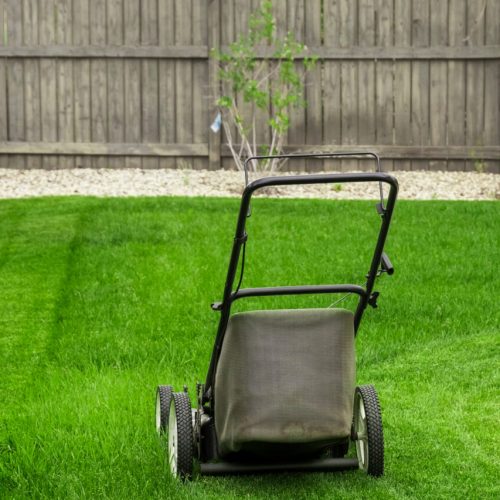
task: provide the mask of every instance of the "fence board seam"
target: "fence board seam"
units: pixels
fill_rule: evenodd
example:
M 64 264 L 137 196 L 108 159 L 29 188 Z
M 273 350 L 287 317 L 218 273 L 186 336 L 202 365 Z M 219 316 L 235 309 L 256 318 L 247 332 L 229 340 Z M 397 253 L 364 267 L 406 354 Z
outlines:
M 96 142 L 38 142 L 16 141 L 9 141 L 5 142 L 0 142 L 0 153 L 5 154 L 24 154 L 28 155 L 32 154 L 51 155 L 72 155 L 137 156 L 208 156 L 208 145 L 205 143 L 175 143 L 171 144 L 161 143 L 112 143 L 106 142 L 102 143 Z
M 84 46 L 49 45 L 36 47 L 20 46 L 6 46 L 0 47 L 0 57 L 7 58 L 118 58 L 163 59 L 208 59 L 210 47 L 206 45 L 181 45 L 168 47 L 148 46 L 125 46 L 121 45 L 96 46 L 90 45 Z M 475 60 L 500 60 L 500 45 L 486 45 L 484 46 L 445 46 L 423 47 L 358 47 L 338 48 L 319 46 L 309 46 L 308 52 L 297 56 L 299 60 L 314 54 L 320 59 L 331 60 Z M 266 49 L 257 50 L 257 58 L 272 57 L 272 52 Z M 228 51 L 228 46 L 222 46 L 221 51 Z
M 174 156 L 208 157 L 209 153 L 208 143 L 187 143 L 183 144 L 175 143 L 171 144 L 159 143 L 108 143 L 86 142 L 41 142 L 5 141 L 0 143 L 0 153 L 7 154 L 72 155 L 93 156 L 105 155 L 114 156 L 159 156 L 163 157 Z M 406 158 L 410 156 L 415 159 L 467 159 L 500 160 L 500 146 L 430 146 L 382 145 L 378 144 L 370 145 L 317 145 L 291 144 L 284 147 L 287 152 L 361 152 L 372 151 L 378 153 L 382 158 L 393 159 Z M 221 146 L 221 155 L 228 156 L 230 152 L 227 146 Z

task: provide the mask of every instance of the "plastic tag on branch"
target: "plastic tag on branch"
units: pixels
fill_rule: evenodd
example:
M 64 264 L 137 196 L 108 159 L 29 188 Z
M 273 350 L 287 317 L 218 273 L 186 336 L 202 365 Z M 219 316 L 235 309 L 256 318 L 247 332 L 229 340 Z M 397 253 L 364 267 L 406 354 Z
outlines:
M 212 132 L 217 133 L 220 131 L 222 123 L 222 117 L 220 112 L 219 111 L 210 127 L 212 131 Z

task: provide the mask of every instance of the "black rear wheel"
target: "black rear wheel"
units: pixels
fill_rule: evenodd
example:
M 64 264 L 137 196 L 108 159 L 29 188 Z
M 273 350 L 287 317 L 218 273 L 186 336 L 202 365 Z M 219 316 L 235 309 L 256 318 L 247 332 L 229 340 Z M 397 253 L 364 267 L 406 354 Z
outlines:
M 172 386 L 168 385 L 161 385 L 157 387 L 156 396 L 156 430 L 158 434 L 162 434 L 168 430 L 168 425 L 170 405 L 173 390 Z
M 367 474 L 377 477 L 383 475 L 384 469 L 384 443 L 382 422 L 380 405 L 375 388 L 371 385 L 366 385 L 356 387 L 354 401 L 354 432 L 356 440 L 356 450 L 360 468 L 364 470 Z
M 189 397 L 187 393 L 174 393 L 171 399 L 168 429 L 168 454 L 170 470 L 174 477 L 183 479 L 187 479 L 192 476 L 194 455 L 193 450 L 193 431 L 191 405 Z

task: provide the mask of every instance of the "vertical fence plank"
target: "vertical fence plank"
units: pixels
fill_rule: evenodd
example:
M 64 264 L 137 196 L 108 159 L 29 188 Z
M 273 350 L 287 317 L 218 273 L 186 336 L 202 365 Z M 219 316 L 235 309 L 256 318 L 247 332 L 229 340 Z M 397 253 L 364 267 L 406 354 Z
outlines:
M 235 32 L 235 7 L 234 0 L 220 0 L 220 12 L 221 16 L 220 33 L 220 42 L 222 46 L 228 45 L 234 41 L 236 37 Z
M 142 124 L 143 136 L 142 138 L 144 142 L 159 142 L 159 114 L 158 110 L 159 104 L 159 93 L 158 60 L 142 60 Z M 158 0 L 142 0 L 141 7 L 141 43 L 144 45 L 158 45 L 159 41 L 158 36 Z M 145 157 L 142 162 L 143 168 L 158 168 L 159 164 L 158 158 L 154 157 Z M 184 79 L 183 86 L 190 86 L 191 74 Z M 182 24 L 178 24 L 181 32 L 187 28 Z
M 7 107 L 7 63 L 4 59 L 0 59 L 0 141 L 7 141 L 8 137 L 8 132 L 9 127 Z M 6 41 L 7 34 L 4 30 L 5 26 L 5 0 L 0 0 L 0 48 L 4 45 Z M 0 168 L 7 168 L 9 165 L 9 156 L 5 154 L 0 154 Z
M 342 143 L 341 126 L 342 109 L 341 98 L 341 66 L 339 62 L 331 60 L 324 60 L 324 67 L 323 96 L 323 135 L 325 144 L 334 151 L 334 146 Z M 340 30 L 340 13 L 337 0 L 325 0 L 324 5 L 324 17 L 329 21 L 324 23 L 324 43 L 326 47 L 339 47 L 340 42 L 339 38 Z M 339 170 L 341 166 L 338 160 L 325 160 L 324 167 L 326 171 Z
M 60 142 L 74 142 L 74 111 L 73 80 L 73 61 L 70 59 L 61 59 L 57 61 L 57 73 L 58 127 L 58 138 Z M 72 0 L 58 0 L 56 4 L 56 43 L 65 46 L 72 46 Z M 59 166 L 62 168 L 73 168 L 75 164 L 74 156 L 68 155 L 59 157 Z
M 41 118 L 42 140 L 46 142 L 55 142 L 58 140 L 57 117 L 57 92 L 56 63 L 54 59 L 42 59 L 40 62 L 40 81 L 41 103 Z M 40 45 L 51 45 L 55 44 L 56 37 L 55 22 L 55 4 L 54 0 L 47 0 L 39 3 L 39 35 Z M 58 168 L 58 157 L 51 155 L 44 155 L 42 159 L 42 167 L 46 169 Z
M 90 81 L 90 60 L 86 59 L 74 60 L 73 72 L 74 80 L 74 134 L 76 142 L 91 142 Z M 75 0 L 73 3 L 73 44 L 83 46 L 90 44 L 90 13 L 89 0 Z M 77 156 L 75 159 L 75 166 L 82 168 L 90 168 L 92 165 L 92 159 L 88 156 Z
M 274 2 L 273 7 L 273 13 L 275 17 L 276 21 L 276 36 L 279 40 L 283 40 L 287 36 L 288 28 L 288 18 L 287 14 L 288 8 L 288 4 L 287 0 L 284 0 L 280 2 Z M 265 130 L 267 127 L 266 121 L 261 119 L 257 122 L 258 124 L 257 130 Z M 288 143 L 288 131 L 283 137 L 283 144 L 285 147 Z M 289 168 L 294 168 L 294 165 L 289 165 Z
M 204 60 L 193 60 L 192 65 L 192 70 L 193 78 L 192 82 L 193 92 L 193 143 L 207 143 L 209 126 L 208 119 L 208 101 L 210 92 L 209 81 L 207 83 L 208 61 Z M 208 42 L 207 29 L 207 1 L 202 2 L 194 2 L 192 13 L 192 33 L 193 31 L 192 43 L 196 46 L 207 46 Z M 203 169 L 207 169 L 208 165 L 206 158 L 194 158 L 193 163 L 193 167 L 198 170 Z
M 39 29 L 38 14 L 38 3 L 28 0 L 22 0 L 22 20 L 17 20 L 18 23 L 22 23 L 23 39 L 22 45 L 30 47 L 35 47 L 39 44 L 38 27 Z
M 175 88 L 175 62 L 168 60 L 161 60 L 159 63 L 159 98 L 160 102 L 159 109 L 160 141 L 163 143 L 176 143 L 175 112 L 175 103 L 176 99 Z M 174 12 L 174 0 L 165 0 L 159 2 L 159 45 L 163 47 L 174 46 L 175 21 Z M 175 158 L 160 158 L 159 163 L 160 168 L 175 168 L 176 161 Z
M 235 40 L 235 32 L 234 28 L 235 22 L 235 6 L 233 0 L 221 0 L 220 10 L 221 9 L 220 39 L 221 45 L 228 45 Z M 234 161 L 228 157 L 222 158 L 222 164 L 223 168 L 231 169 L 235 169 Z M 235 126 L 230 126 L 230 132 L 233 138 L 237 137 L 236 128 Z M 223 131 L 221 139 L 225 142 L 227 142 L 226 134 Z
M 236 40 L 239 35 L 243 35 L 247 32 L 249 16 L 252 4 L 252 2 L 247 0 L 232 0 L 234 4 L 234 40 Z
M 375 63 L 372 61 L 358 61 L 358 140 L 361 145 L 371 145 L 375 144 L 376 131 L 375 108 Z M 364 47 L 373 47 L 376 41 L 375 36 L 376 29 L 375 22 L 375 14 L 374 5 L 372 0 L 359 0 L 359 7 L 358 18 L 359 46 Z M 372 168 L 372 163 L 359 161 L 359 167 L 363 169 Z
M 412 96 L 411 100 L 412 108 L 412 120 L 411 124 L 412 138 L 412 144 L 419 145 L 427 145 L 429 137 L 429 61 L 414 61 L 412 64 Z M 426 47 L 429 43 L 429 0 L 413 0 L 412 23 L 412 41 L 414 47 Z M 413 160 L 411 163 L 412 170 L 428 170 L 428 161 L 417 161 Z
M 125 60 L 125 90 L 125 141 L 129 143 L 140 143 L 142 139 L 141 98 L 141 60 Z M 140 45 L 141 19 L 140 0 L 124 0 L 124 36 L 126 45 Z M 126 167 L 133 168 L 140 168 L 142 164 L 140 157 L 127 157 L 125 161 Z
M 191 110 L 192 102 L 192 86 L 187 84 L 192 80 L 192 63 L 188 60 L 178 60 L 176 63 L 176 94 L 177 98 L 176 109 L 176 135 L 178 143 L 188 143 L 192 141 L 193 119 Z M 175 9 L 175 20 L 176 26 L 182 26 L 182 30 L 176 30 L 175 35 L 175 43 L 179 45 L 188 45 L 192 43 L 192 0 L 176 0 Z M 191 158 L 181 159 L 177 161 L 177 168 L 193 168 L 193 162 Z
M 407 145 L 411 143 L 411 79 L 412 63 L 408 61 L 396 61 L 394 69 L 394 136 L 395 144 L 400 145 Z M 412 20 L 411 3 L 407 0 L 395 0 L 394 7 L 394 40 L 396 46 L 407 47 L 411 45 L 411 24 Z M 394 162 L 395 170 L 410 170 L 411 164 L 410 160 L 398 160 Z
M 376 61 L 376 138 L 377 144 L 393 144 L 393 131 L 394 127 L 393 118 L 393 63 L 390 61 Z M 376 22 L 377 42 L 377 46 L 388 47 L 393 44 L 393 19 L 392 0 L 378 0 Z M 384 160 L 384 169 L 389 171 L 393 170 L 393 160 Z
M 448 61 L 448 145 L 454 145 L 465 144 L 465 63 L 462 61 Z M 450 0 L 449 7 L 449 40 L 450 46 L 463 46 L 466 35 L 466 5 L 465 0 Z M 465 170 L 465 160 L 450 160 L 448 163 L 448 170 Z
M 321 93 L 322 85 L 322 70 L 320 62 L 312 69 L 307 73 L 305 81 L 306 85 L 305 93 L 307 101 L 306 114 L 306 141 L 310 143 L 323 144 L 322 127 L 322 97 Z M 321 46 L 321 0 L 308 0 L 305 12 L 305 44 L 311 46 Z M 313 171 L 322 168 L 322 162 L 314 161 L 306 161 L 306 170 Z
M 220 37 L 221 31 L 220 18 L 221 14 L 220 9 L 220 0 L 209 0 L 207 18 L 208 23 L 207 30 L 207 41 L 209 51 L 213 49 L 219 50 L 220 46 Z M 217 107 L 215 103 L 220 91 L 220 84 L 218 74 L 218 65 L 215 59 L 211 57 L 208 62 L 209 87 L 207 91 L 207 113 L 209 122 L 214 120 L 218 111 Z M 209 170 L 217 169 L 221 168 L 221 139 L 222 131 L 214 132 L 211 130 L 208 131 L 209 157 Z
M 271 143 L 272 131 L 271 127 L 269 124 L 269 116 L 266 110 L 262 110 L 258 109 L 256 113 L 255 118 L 257 124 L 256 143 L 269 147 Z M 283 33 L 285 24 L 288 28 L 287 7 L 286 0 L 274 5 L 274 15 L 280 17 L 279 28 L 282 34 Z M 261 6 L 261 2 L 258 0 L 252 0 L 252 13 L 257 13 Z M 264 62 L 264 72 L 271 71 L 272 67 L 270 62 Z M 287 132 L 287 136 L 285 139 L 285 144 L 289 144 L 289 137 Z M 271 110 L 271 104 L 268 100 L 267 108 Z M 295 164 L 292 168 L 298 168 Z M 302 17 L 302 22 L 304 22 L 304 17 Z
M 269 147 L 271 143 L 271 127 L 269 127 L 267 110 L 257 109 L 255 113 L 255 120 L 257 124 L 255 138 L 256 143 Z M 273 9 L 274 15 L 280 18 L 279 28 L 283 33 L 283 25 L 287 23 L 286 8 L 286 1 L 278 3 L 275 2 Z M 261 2 L 256 0 L 252 0 L 250 8 L 251 13 L 256 13 L 260 8 Z M 264 73 L 271 70 L 271 63 L 263 62 Z M 271 105 L 269 101 L 267 102 L 268 110 Z M 238 37 L 238 32 L 236 30 L 235 37 Z
M 108 116 L 108 121 L 109 141 L 112 143 L 122 143 L 125 139 L 125 100 L 124 77 L 124 61 L 121 59 L 114 59 L 107 62 L 108 104 L 109 109 Z M 123 0 L 108 0 L 107 15 L 107 44 L 111 46 L 118 46 L 123 45 L 124 41 L 123 37 L 124 31 L 123 6 Z M 123 168 L 125 165 L 125 158 L 120 156 L 110 158 L 108 163 L 111 168 Z
M 342 106 L 341 111 L 341 122 L 342 144 L 353 145 L 353 151 L 358 143 L 358 98 L 357 94 L 358 82 L 358 67 L 356 61 L 348 61 L 340 63 L 341 69 L 341 102 Z M 340 36 L 339 41 L 341 47 L 350 47 L 357 44 L 357 28 L 356 24 L 357 16 L 357 3 L 350 0 L 339 0 L 340 14 Z M 358 160 L 342 160 L 341 164 L 343 171 L 352 171 L 358 168 Z
M 0 141 L 7 141 L 8 138 L 7 133 L 8 127 L 7 98 L 6 75 L 6 64 L 4 60 L 0 58 Z M 4 32 L 5 16 L 4 18 L 5 11 L 4 0 L 0 0 L 0 47 L 4 45 L 6 33 Z M 9 166 L 9 159 L 8 155 L 2 154 L 0 153 L 0 168 L 5 168 Z
M 267 106 L 263 109 L 256 110 L 256 143 L 262 145 L 262 149 L 261 153 L 267 153 L 270 149 L 272 142 L 273 130 L 269 123 L 269 117 L 273 110 L 271 99 L 273 91 L 273 79 L 271 78 L 267 83 L 267 90 L 269 93 L 269 97 L 267 101 Z M 276 36 L 284 36 L 288 28 L 288 9 L 287 0 L 281 2 L 274 2 L 273 7 L 273 13 L 277 20 L 276 27 Z M 251 13 L 256 14 L 261 8 L 262 1 L 258 0 L 252 0 L 251 5 Z M 262 73 L 268 73 L 272 72 L 274 63 L 271 61 L 264 61 Z M 289 138 L 289 131 L 283 139 L 285 145 L 290 143 Z M 238 25 L 235 19 L 235 39 L 238 35 Z M 305 133 L 302 139 L 305 140 Z M 304 16 L 301 21 L 304 22 Z
M 40 78 L 39 65 L 39 61 L 35 59 L 25 59 L 24 64 L 24 89 L 26 132 L 25 139 L 28 141 L 41 141 L 40 107 L 40 89 L 39 82 Z M 39 24 L 38 19 L 38 3 L 27 0 L 23 0 L 23 31 L 24 45 L 31 46 L 35 46 L 39 45 L 38 28 Z M 37 155 L 30 155 L 25 158 L 27 168 L 41 168 L 42 163 L 41 156 Z
M 91 62 L 91 120 L 92 142 L 106 142 L 109 140 L 108 135 L 108 125 L 107 72 L 107 61 L 100 59 L 93 59 Z M 106 5 L 105 0 L 91 0 L 90 7 L 90 32 L 92 45 L 106 46 Z M 108 158 L 104 157 L 92 157 L 92 166 L 96 168 L 108 168 Z
M 430 86 L 429 90 L 430 108 L 430 144 L 436 146 L 446 144 L 447 111 L 447 64 L 443 61 L 430 61 Z M 432 15 L 430 19 L 430 41 L 431 45 L 444 46 L 448 45 L 448 31 L 447 27 L 448 11 L 448 0 L 436 0 L 432 8 Z M 447 170 L 447 161 L 430 161 L 428 167 L 432 170 Z
M 285 38 L 288 31 L 287 19 L 288 1 L 286 0 L 279 2 L 274 2 L 273 9 L 273 13 L 276 19 L 276 34 L 277 38 L 281 40 Z
M 474 160 L 466 161 L 466 170 L 483 170 L 485 164 L 480 158 L 476 158 L 475 147 L 484 145 L 483 122 L 484 124 L 484 102 L 485 98 L 484 91 L 484 61 L 467 61 L 466 66 L 466 139 L 467 143 L 470 147 L 470 153 Z M 485 30 L 485 20 L 486 2 L 483 0 L 468 0 L 467 9 L 467 30 L 466 43 L 471 46 L 480 46 L 484 45 Z
M 234 0 L 234 36 L 236 41 L 239 36 L 245 36 L 248 32 L 249 11 L 252 4 L 246 0 Z M 238 107 L 243 120 L 244 126 L 247 129 L 252 129 L 251 123 L 252 111 L 252 105 L 249 103 L 245 103 L 241 95 L 237 100 Z M 263 123 L 258 126 L 264 126 Z M 252 136 L 250 132 L 250 141 Z
M 305 4 L 304 0 L 288 0 L 287 9 L 287 29 L 294 34 L 297 40 L 303 43 L 305 39 L 304 28 L 305 22 Z M 298 145 L 306 143 L 305 109 L 301 106 L 291 108 L 289 112 L 290 120 L 290 127 L 288 131 L 288 143 Z M 305 161 L 301 160 L 296 160 L 290 164 L 290 168 L 294 170 L 301 171 L 305 171 Z M 296 68 L 300 75 L 303 76 L 303 67 L 300 63 L 296 63 Z M 266 134 L 266 142 L 269 140 L 268 127 L 262 127 Z
M 287 5 L 286 12 L 286 21 L 287 33 L 289 32 L 293 34 L 296 40 L 302 43 L 305 43 L 305 0 L 287 0 L 286 5 Z M 260 0 L 253 0 L 254 8 L 255 10 L 260 3 Z M 322 0 L 324 4 L 324 9 L 326 9 L 329 0 Z M 325 22 L 324 26 L 325 30 L 329 24 Z M 334 22 L 334 18 L 329 21 Z
M 12 59 L 7 63 L 8 115 L 8 139 L 12 141 L 21 141 L 25 140 L 25 129 L 24 72 L 23 61 L 20 59 Z M 22 3 L 18 0 L 7 0 L 6 4 L 7 30 L 7 35 L 8 45 L 13 46 L 19 46 L 23 44 Z M 16 168 L 25 168 L 25 157 L 21 155 L 11 155 L 9 164 Z
M 500 142 L 500 92 L 499 84 L 500 78 L 500 60 L 486 61 L 484 70 L 485 78 L 485 84 L 484 88 L 485 94 L 484 136 L 484 140 L 487 145 L 498 145 Z M 500 3 L 496 0 L 487 0 L 486 13 L 486 36 L 485 43 L 493 45 L 500 45 Z M 485 166 L 489 171 L 500 172 L 500 160 L 485 162 Z

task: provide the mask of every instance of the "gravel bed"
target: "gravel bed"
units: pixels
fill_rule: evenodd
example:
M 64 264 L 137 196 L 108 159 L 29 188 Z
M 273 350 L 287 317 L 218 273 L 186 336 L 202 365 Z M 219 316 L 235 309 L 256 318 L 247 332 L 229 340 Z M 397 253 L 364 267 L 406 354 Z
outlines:
M 72 195 L 111 196 L 160 196 L 171 195 L 194 196 L 240 196 L 244 183 L 242 173 L 237 171 L 177 170 L 109 169 L 27 170 L 0 169 L 0 198 L 20 198 L 38 196 Z M 400 187 L 399 197 L 403 199 L 480 200 L 500 199 L 500 175 L 496 174 L 469 172 L 452 172 L 402 171 L 391 173 L 398 179 Z M 297 186 L 285 188 L 273 188 L 263 195 L 267 196 L 345 199 L 371 199 L 378 196 L 378 188 L 376 184 L 335 184 L 333 185 Z

